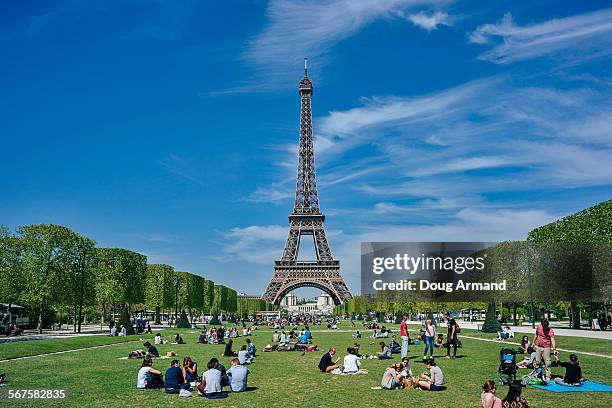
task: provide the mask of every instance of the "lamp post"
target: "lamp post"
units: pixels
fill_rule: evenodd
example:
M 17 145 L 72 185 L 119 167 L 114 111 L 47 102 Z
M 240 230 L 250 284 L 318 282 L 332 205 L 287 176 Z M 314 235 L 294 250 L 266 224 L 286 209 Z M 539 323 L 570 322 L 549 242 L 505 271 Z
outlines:
M 178 274 L 175 274 L 176 281 L 175 296 L 175 327 L 177 326 L 178 320 L 178 300 L 179 282 L 179 278 Z

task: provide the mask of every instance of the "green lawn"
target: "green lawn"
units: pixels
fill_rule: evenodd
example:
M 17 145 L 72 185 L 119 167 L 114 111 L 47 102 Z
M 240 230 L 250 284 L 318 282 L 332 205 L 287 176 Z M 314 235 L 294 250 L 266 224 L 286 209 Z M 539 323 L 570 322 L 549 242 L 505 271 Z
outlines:
M 225 400 L 204 400 L 198 397 L 182 398 L 159 391 L 142 393 L 134 388 L 140 360 L 121 360 L 129 351 L 138 347 L 138 343 L 121 343 L 103 348 L 11 361 L 0 362 L 0 372 L 5 372 L 9 380 L 2 393 L 7 389 L 65 389 L 68 395 L 62 406 L 100 406 L 109 407 L 177 405 L 181 406 L 268 407 L 282 406 L 329 407 L 380 407 L 403 404 L 424 407 L 480 407 L 480 391 L 483 381 L 489 378 L 498 381 L 498 360 L 499 344 L 464 338 L 459 354 L 461 358 L 450 360 L 439 358 L 438 363 L 447 378 L 448 390 L 441 392 L 372 390 L 371 387 L 379 385 L 382 373 L 390 361 L 363 360 L 361 365 L 369 371 L 369 375 L 351 376 L 338 376 L 320 373 L 316 367 L 321 353 L 282 352 L 260 353 L 252 367 L 249 385 L 258 389 L 244 393 L 232 394 Z M 529 387 L 524 394 L 532 407 L 608 407 L 612 405 L 612 393 L 577 393 L 557 394 Z M 229 359 L 220 357 L 223 345 L 200 345 L 196 343 L 198 334 L 186 332 L 183 336 L 188 345 L 160 345 L 160 352 L 175 351 L 180 359 L 187 355 L 204 365 L 211 357 L 217 357 L 229 368 Z M 26 354 L 32 354 L 34 346 L 36 351 L 65 349 L 67 340 L 44 340 L 30 343 L 0 345 L 0 358 L 18 357 L 19 348 Z M 585 378 L 612 383 L 612 359 L 599 357 L 580 356 Z M 315 342 L 323 349 L 335 345 L 339 350 L 339 357 L 345 356 L 343 350 L 354 341 L 346 323 L 343 331 L 314 331 Z M 591 346 L 604 347 L 609 341 L 584 342 L 581 338 L 559 338 L 559 347 L 590 351 Z M 252 338 L 260 351 L 271 340 L 271 331 L 261 330 Z M 100 343 L 100 335 L 73 339 L 76 348 Z M 360 340 L 364 353 L 374 353 L 377 349 L 370 338 Z M 423 346 L 411 346 L 410 356 L 414 358 L 421 356 Z M 163 370 L 169 365 L 169 360 L 157 360 L 153 366 Z M 413 362 L 413 370 L 419 373 L 425 369 L 421 363 Z M 41 405 L 34 403 L 24 403 L 20 406 Z M 235 345 L 243 344 L 242 339 L 236 339 Z M 554 369 L 553 373 L 562 374 L 562 370 Z

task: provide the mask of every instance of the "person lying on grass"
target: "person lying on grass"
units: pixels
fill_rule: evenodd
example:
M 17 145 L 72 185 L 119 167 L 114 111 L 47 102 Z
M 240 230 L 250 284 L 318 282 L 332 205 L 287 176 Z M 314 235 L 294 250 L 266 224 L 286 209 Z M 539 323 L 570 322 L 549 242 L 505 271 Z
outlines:
M 162 374 L 159 370 L 152 368 L 153 362 L 152 358 L 145 358 L 138 373 L 137 378 L 137 389 L 158 389 L 163 387 L 164 385 Z
M 147 348 L 147 356 L 150 357 L 154 357 L 159 358 L 160 356 L 158 349 L 154 346 L 148 341 L 147 341 L 143 343 L 143 346 Z
M 318 365 L 319 369 L 323 372 L 330 372 L 339 367 L 338 365 L 339 357 L 334 362 L 331 357 L 336 354 L 336 348 L 332 347 L 329 351 L 322 356 Z
M 517 367 L 520 368 L 529 368 L 533 369 L 533 365 L 535 360 L 536 354 L 534 350 L 530 355 L 529 357 L 526 357 L 521 361 L 517 363 Z
M 197 371 L 198 367 L 197 363 L 192 361 L 191 357 L 185 357 L 183 361 L 183 375 L 187 383 L 191 383 L 192 382 L 197 381 L 198 375 Z
M 576 354 L 569 354 L 569 362 L 559 362 L 559 358 L 558 355 L 555 355 L 555 359 L 560 367 L 565 367 L 565 374 L 563 378 L 558 377 L 554 378 L 554 383 L 564 386 L 581 386 L 582 374 L 581 368 L 579 364 L 578 358 Z
M 381 352 L 377 355 L 378 359 L 391 359 L 392 357 L 391 350 L 382 340 L 379 344 L 381 348 Z
M 430 391 L 441 391 L 446 389 L 444 382 L 444 376 L 441 369 L 437 367 L 436 363 L 434 359 L 429 359 L 426 363 L 426 367 L 429 372 L 424 372 L 421 376 L 418 382 L 418 386 L 422 389 Z
M 165 380 L 164 384 L 165 392 L 171 394 L 180 394 L 181 389 L 188 390 L 190 389 L 190 383 L 187 383 L 183 375 L 183 372 L 179 366 L 179 360 L 174 359 L 176 360 L 172 360 L 170 367 L 166 371 L 164 376 Z

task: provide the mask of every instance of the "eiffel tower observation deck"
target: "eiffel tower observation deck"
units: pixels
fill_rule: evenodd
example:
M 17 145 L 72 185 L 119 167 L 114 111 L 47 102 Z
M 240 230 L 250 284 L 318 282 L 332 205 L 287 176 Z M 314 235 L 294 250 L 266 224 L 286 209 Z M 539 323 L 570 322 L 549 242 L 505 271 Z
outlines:
M 313 139 L 311 103 L 313 92 L 313 85 L 308 76 L 307 58 L 304 62 L 304 76 L 299 84 L 299 92 L 301 105 L 298 162 L 295 197 L 293 210 L 289 216 L 289 232 L 281 259 L 275 262 L 274 274 L 264 293 L 263 298 L 268 301 L 278 305 L 286 294 L 299 287 L 314 287 L 322 290 L 330 295 L 335 304 L 339 304 L 352 297 L 340 273 L 340 262 L 334 258 L 327 239 L 324 227 L 325 217 L 320 210 L 317 185 Z M 316 260 L 302 261 L 297 261 L 301 239 L 305 236 L 313 239 L 316 256 Z

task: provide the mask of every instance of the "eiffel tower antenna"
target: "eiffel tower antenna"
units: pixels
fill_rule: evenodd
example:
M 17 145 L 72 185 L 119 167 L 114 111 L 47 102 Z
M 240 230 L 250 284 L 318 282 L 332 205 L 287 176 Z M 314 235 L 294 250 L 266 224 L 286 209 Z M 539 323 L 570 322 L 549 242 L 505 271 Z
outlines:
M 298 164 L 296 183 L 296 190 L 293 210 L 289 216 L 289 233 L 281 259 L 275 262 L 274 274 L 262 297 L 269 302 L 279 305 L 284 296 L 290 292 L 300 287 L 315 287 L 322 290 L 330 295 L 336 305 L 340 304 L 352 297 L 340 273 L 340 262 L 334 258 L 328 243 L 324 227 L 325 217 L 320 210 L 318 195 L 313 142 L 311 102 L 313 91 L 312 81 L 307 77 L 307 58 L 304 58 L 304 76 L 299 85 L 299 91 L 301 104 Z M 298 261 L 298 257 L 300 242 L 304 235 L 314 240 L 316 260 L 304 261 Z

